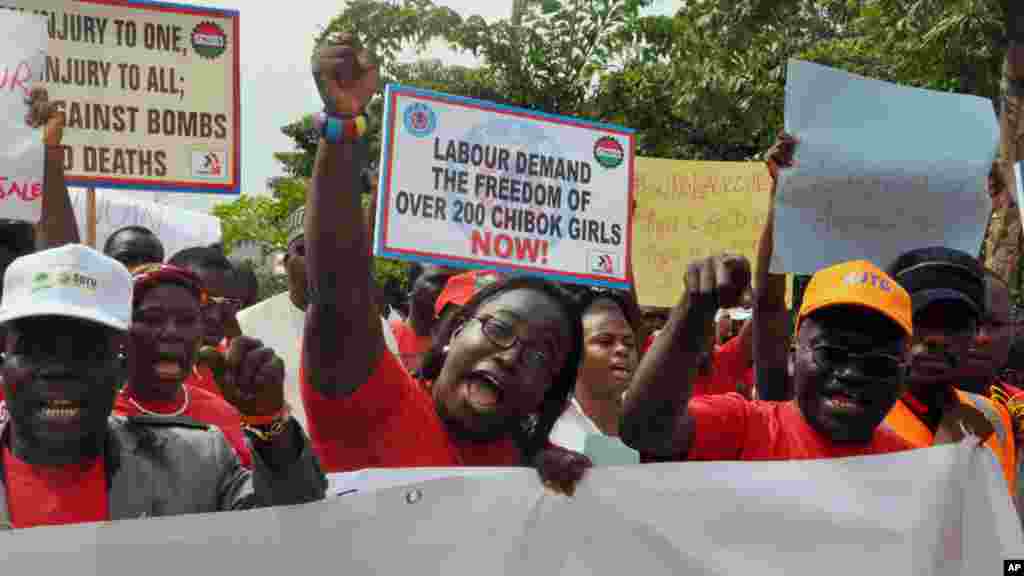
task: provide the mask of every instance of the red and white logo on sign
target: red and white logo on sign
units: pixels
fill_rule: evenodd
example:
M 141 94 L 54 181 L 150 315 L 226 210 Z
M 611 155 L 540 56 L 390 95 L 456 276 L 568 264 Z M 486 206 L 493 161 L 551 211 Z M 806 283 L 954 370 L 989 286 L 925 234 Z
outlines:
M 224 178 L 225 173 L 225 155 L 222 151 L 216 150 L 193 150 L 191 157 L 192 174 L 194 177 L 216 179 Z
M 605 275 L 614 275 L 619 268 L 617 265 L 617 259 L 615 254 L 597 251 L 591 251 L 589 257 L 589 272 Z

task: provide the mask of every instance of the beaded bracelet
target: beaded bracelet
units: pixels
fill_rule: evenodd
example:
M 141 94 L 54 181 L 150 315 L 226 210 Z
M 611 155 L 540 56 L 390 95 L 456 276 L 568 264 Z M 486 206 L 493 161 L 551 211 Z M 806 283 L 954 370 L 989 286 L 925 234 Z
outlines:
M 360 139 L 367 132 L 367 124 L 366 117 L 362 115 L 351 117 L 340 117 L 320 112 L 315 115 L 314 120 L 315 126 L 319 134 L 329 143 L 337 143 L 344 140 L 353 141 Z

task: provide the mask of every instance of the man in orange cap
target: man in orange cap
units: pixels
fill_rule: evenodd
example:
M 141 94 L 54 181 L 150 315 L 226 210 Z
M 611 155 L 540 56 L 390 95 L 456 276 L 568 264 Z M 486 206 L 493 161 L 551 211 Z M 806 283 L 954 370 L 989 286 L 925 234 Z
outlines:
M 911 299 L 905 290 L 869 261 L 846 262 L 818 271 L 808 285 L 798 319 L 797 351 L 794 361 L 795 401 L 783 402 L 748 400 L 736 393 L 690 398 L 696 364 L 718 307 L 733 307 L 750 281 L 749 265 L 742 258 L 716 257 L 690 264 L 686 278 L 686 291 L 663 332 L 640 364 L 626 401 L 622 435 L 627 444 L 657 460 L 779 460 L 825 458 L 899 451 L 911 446 L 880 424 L 902 392 L 906 352 L 911 336 Z M 680 385 L 679 374 L 686 374 L 685 385 Z
M 754 315 L 758 390 L 772 391 L 771 397 L 788 397 L 791 382 L 797 392 L 793 401 L 748 400 L 736 393 L 691 398 L 697 365 L 709 345 L 717 309 L 737 306 L 751 282 L 749 265 L 744 258 L 721 256 L 691 263 L 685 277 L 686 288 L 665 329 L 642 360 L 626 398 L 621 433 L 624 442 L 653 460 L 780 460 L 826 458 L 898 451 L 911 447 L 906 441 L 880 424 L 903 391 L 907 352 L 913 333 L 911 296 L 884 272 L 868 261 L 850 261 L 819 270 L 808 283 L 797 319 L 796 348 L 788 375 L 784 276 L 770 274 L 775 215 L 770 211 L 759 243 Z M 770 173 L 775 177 L 778 166 L 789 165 L 795 141 L 785 134 L 768 155 Z

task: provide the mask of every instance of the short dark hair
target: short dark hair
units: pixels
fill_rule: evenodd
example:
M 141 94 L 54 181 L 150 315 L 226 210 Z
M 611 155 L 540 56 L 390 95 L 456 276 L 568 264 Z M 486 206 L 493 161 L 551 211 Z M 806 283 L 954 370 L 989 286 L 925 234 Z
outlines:
M 12 254 L 18 257 L 34 253 L 36 248 L 35 244 L 36 238 L 34 226 L 30 223 L 17 221 L 0 221 L 0 244 L 8 247 Z
M 233 272 L 234 268 L 221 250 L 207 246 L 199 246 L 184 249 L 178 252 L 171 257 L 168 263 L 172 265 L 193 270 L 201 269 L 210 270 L 220 270 L 229 272 Z
M 258 300 L 259 288 L 259 281 L 252 263 L 248 261 L 236 262 L 234 267 L 236 279 L 245 286 L 245 301 L 242 307 L 247 307 L 253 304 Z
M 585 316 L 589 310 L 601 301 L 606 301 L 611 303 L 619 309 L 635 333 L 637 332 L 642 320 L 640 309 L 629 292 L 618 290 L 599 288 L 588 288 L 577 293 L 577 303 L 581 316 Z
M 137 225 L 129 225 L 118 229 L 109 235 L 104 244 L 103 250 L 104 254 L 109 254 L 113 246 L 115 239 L 121 234 L 130 232 L 145 236 L 151 236 L 159 247 L 160 254 L 159 255 L 161 260 L 163 259 L 164 251 L 162 244 L 156 234 L 151 230 L 143 226 Z
M 579 365 L 582 358 L 582 325 L 580 311 L 574 298 L 561 287 L 543 279 L 526 276 L 508 277 L 482 288 L 474 297 L 441 325 L 434 336 L 431 347 L 425 354 L 419 376 L 431 381 L 440 375 L 446 356 L 445 348 L 455 330 L 475 315 L 482 305 L 504 293 L 519 289 L 533 290 L 548 296 L 561 307 L 568 321 L 571 347 L 564 366 L 545 395 L 536 419 L 530 418 L 524 419 L 520 432 L 515 439 L 523 456 L 524 464 L 530 464 L 541 449 L 545 447 L 552 428 L 565 409 L 575 384 Z

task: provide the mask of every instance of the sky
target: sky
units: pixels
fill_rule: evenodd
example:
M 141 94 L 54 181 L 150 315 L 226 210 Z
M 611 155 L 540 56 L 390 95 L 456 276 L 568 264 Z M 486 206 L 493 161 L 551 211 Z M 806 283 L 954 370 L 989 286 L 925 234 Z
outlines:
M 242 116 L 242 194 L 269 194 L 266 185 L 268 179 L 281 174 L 280 166 L 273 159 L 273 152 L 291 150 L 291 140 L 280 132 L 281 127 L 322 107 L 310 74 L 309 65 L 315 35 L 335 16 L 343 10 L 344 3 L 337 0 L 297 0 L 271 2 L 266 0 L 189 0 L 181 3 L 240 11 L 241 112 Z M 435 0 L 436 4 L 449 7 L 463 16 L 480 15 L 489 21 L 510 16 L 513 0 Z M 216 203 L 234 198 L 201 194 L 182 194 L 139 192 L 127 192 L 148 200 L 206 212 Z M 427 51 L 418 55 L 412 49 L 405 52 L 400 59 L 439 58 L 448 64 L 471 65 L 477 63 L 470 54 L 455 54 L 439 42 Z M 669 13 L 681 0 L 655 0 L 652 12 Z

